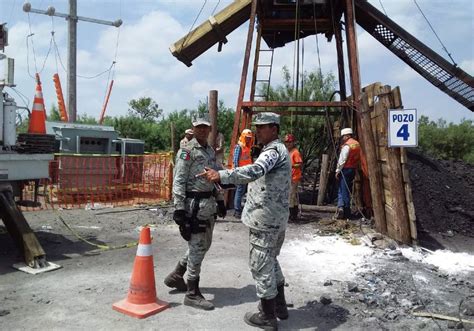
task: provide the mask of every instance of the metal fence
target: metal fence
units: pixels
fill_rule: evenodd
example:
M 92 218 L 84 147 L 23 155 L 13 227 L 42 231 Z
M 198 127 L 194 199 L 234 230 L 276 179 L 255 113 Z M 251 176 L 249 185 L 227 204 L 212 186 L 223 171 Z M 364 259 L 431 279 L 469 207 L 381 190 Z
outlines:
M 173 167 L 173 153 L 160 153 L 158 154 L 116 156 L 112 155 L 87 155 L 83 154 L 67 155 L 56 155 L 54 160 L 50 162 L 49 171 L 50 178 L 46 180 L 41 180 L 37 186 L 34 182 L 25 183 L 22 192 L 21 200 L 28 202 L 34 201 L 36 196 L 36 203 L 23 203 L 22 210 L 72 208 L 82 208 L 99 204 L 117 206 L 154 203 L 170 200 L 171 196 Z

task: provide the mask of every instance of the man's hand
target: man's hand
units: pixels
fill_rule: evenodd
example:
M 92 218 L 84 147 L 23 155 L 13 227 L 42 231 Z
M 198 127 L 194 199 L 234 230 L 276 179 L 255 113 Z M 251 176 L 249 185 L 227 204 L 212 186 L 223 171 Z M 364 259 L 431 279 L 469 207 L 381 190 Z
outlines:
M 206 167 L 205 168 L 203 172 L 196 175 L 196 177 L 202 177 L 211 182 L 218 182 L 220 181 L 220 177 L 219 172 L 213 169 Z
M 338 181 L 340 178 L 340 172 L 336 172 L 335 177 Z
M 176 223 L 176 224 L 180 226 L 184 226 L 186 222 L 185 220 L 186 212 L 185 210 L 175 210 L 173 214 L 173 219 Z
M 222 218 L 226 218 L 225 217 L 227 213 L 227 210 L 225 204 L 223 200 L 219 200 L 218 202 L 217 200 L 217 215 Z

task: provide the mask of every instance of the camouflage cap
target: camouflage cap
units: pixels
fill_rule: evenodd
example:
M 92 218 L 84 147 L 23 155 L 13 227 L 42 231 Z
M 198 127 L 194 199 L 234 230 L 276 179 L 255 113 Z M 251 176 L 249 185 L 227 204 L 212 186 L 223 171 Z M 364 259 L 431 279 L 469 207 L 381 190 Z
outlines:
M 205 113 L 203 114 L 197 114 L 193 117 L 192 124 L 195 128 L 195 126 L 204 125 L 211 126 L 209 118 L 209 114 Z
M 280 124 L 280 116 L 275 113 L 269 112 L 263 112 L 258 114 L 257 114 L 255 118 L 254 119 L 253 124 L 256 125 L 275 124 Z

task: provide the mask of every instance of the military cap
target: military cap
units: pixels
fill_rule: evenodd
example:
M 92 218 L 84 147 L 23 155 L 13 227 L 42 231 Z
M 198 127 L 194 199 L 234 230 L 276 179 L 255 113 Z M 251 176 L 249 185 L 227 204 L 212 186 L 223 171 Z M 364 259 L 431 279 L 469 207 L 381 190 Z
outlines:
M 274 113 L 270 112 L 263 112 L 256 115 L 253 124 L 256 125 L 275 124 L 280 124 L 280 116 Z
M 193 117 L 192 124 L 193 126 L 204 125 L 211 126 L 209 118 L 209 115 L 206 113 L 202 114 L 198 114 Z

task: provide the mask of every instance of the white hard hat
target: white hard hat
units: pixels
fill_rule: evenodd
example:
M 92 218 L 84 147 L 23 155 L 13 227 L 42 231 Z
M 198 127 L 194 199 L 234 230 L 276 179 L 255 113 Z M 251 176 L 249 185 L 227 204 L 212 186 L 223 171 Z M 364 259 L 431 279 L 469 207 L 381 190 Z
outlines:
M 345 128 L 341 130 L 341 136 L 347 135 L 349 134 L 353 134 L 353 130 L 350 128 Z

